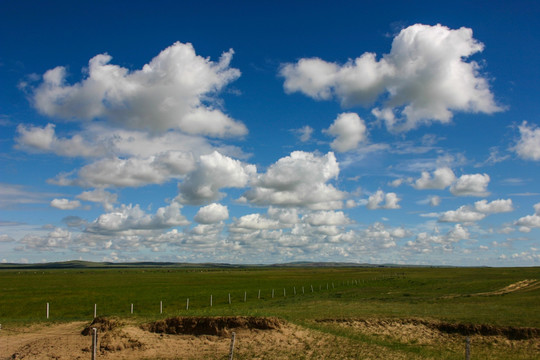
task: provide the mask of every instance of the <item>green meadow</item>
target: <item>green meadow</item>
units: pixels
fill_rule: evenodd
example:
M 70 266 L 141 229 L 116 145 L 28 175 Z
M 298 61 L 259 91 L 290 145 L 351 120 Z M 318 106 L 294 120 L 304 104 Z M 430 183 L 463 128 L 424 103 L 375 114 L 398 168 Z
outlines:
M 519 281 L 540 279 L 540 268 L 440 268 L 389 267 L 319 268 L 315 267 L 295 268 L 248 267 L 244 268 L 124 268 L 98 269 L 0 269 L 0 323 L 62 322 L 92 319 L 96 303 L 98 315 L 107 316 L 130 317 L 143 321 L 173 316 L 216 316 L 235 315 L 276 316 L 294 323 L 303 323 L 314 319 L 371 318 L 418 318 L 457 323 L 482 324 L 540 328 L 540 289 L 538 284 L 502 294 L 496 292 Z M 46 306 L 49 302 L 49 320 L 46 319 Z

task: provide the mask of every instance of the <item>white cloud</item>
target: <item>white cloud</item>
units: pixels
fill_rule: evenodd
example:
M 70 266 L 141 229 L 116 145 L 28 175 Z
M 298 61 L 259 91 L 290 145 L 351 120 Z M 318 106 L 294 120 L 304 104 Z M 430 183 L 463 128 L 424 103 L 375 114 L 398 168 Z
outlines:
M 177 198 L 179 202 L 190 204 L 201 204 L 218 200 L 225 195 L 219 191 L 222 188 L 241 188 L 246 186 L 251 178 L 256 175 L 256 168 L 254 165 L 244 164 L 238 160 L 230 158 L 216 151 L 208 155 L 201 156 L 195 171 L 191 172 L 186 178 L 178 187 L 180 193 Z
M 321 226 L 328 225 L 332 226 L 349 224 L 351 222 L 349 218 L 341 211 L 318 211 L 320 212 L 315 212 L 305 215 L 301 220 L 313 226 Z
M 270 206 L 268 209 L 268 214 L 271 218 L 279 221 L 280 223 L 286 225 L 284 226 L 295 224 L 299 222 L 298 210 L 294 208 L 278 208 Z
M 382 190 L 378 190 L 374 195 L 369 196 L 368 201 L 366 207 L 371 210 L 376 209 L 398 209 L 401 207 L 398 203 L 401 199 L 394 193 L 387 193 L 385 194 Z M 384 204 L 380 204 L 384 201 Z
M 16 148 L 33 152 L 51 152 L 59 156 L 74 157 L 92 157 L 101 156 L 106 153 L 106 148 L 94 145 L 94 143 L 88 141 L 82 136 L 77 134 L 70 138 L 58 138 L 55 133 L 55 124 L 49 124 L 42 128 L 35 126 L 27 126 L 21 123 L 17 128 L 18 135 L 15 139 L 16 144 Z
M 360 240 L 364 243 L 369 245 L 371 247 L 387 249 L 392 248 L 397 246 L 396 241 L 400 239 L 411 235 L 409 232 L 403 228 L 387 229 L 383 223 L 377 222 L 368 227 L 367 229 L 359 231 L 357 235 Z
M 479 72 L 480 66 L 475 61 L 465 62 L 466 58 L 483 50 L 483 45 L 472 37 L 472 30 L 468 28 L 453 30 L 441 25 L 432 26 L 417 24 L 403 29 L 393 40 L 391 51 L 378 61 L 374 53 L 367 53 L 342 65 L 327 62 L 318 58 L 301 59 L 295 64 L 285 64 L 280 73 L 285 79 L 284 88 L 287 93 L 300 92 L 315 99 L 328 100 L 334 97 L 338 98 L 344 106 L 360 104 L 366 106 L 384 95 L 388 95 L 381 107 L 374 108 L 372 112 L 377 118 L 385 122 L 388 129 L 395 131 L 406 131 L 417 127 L 421 124 L 436 121 L 443 123 L 450 122 L 454 111 L 493 113 L 502 110 L 495 102 L 487 81 Z
M 143 158 L 139 157 L 131 157 L 126 159 L 117 157 L 109 158 L 104 158 L 83 167 L 78 172 L 78 178 L 72 179 L 68 177 L 71 174 L 61 174 L 50 182 L 60 185 L 76 185 L 86 187 L 107 187 L 111 186 L 122 187 L 138 187 L 150 184 L 161 184 L 174 178 L 178 178 L 186 174 L 194 169 L 195 162 L 191 154 L 174 151 L 170 151 L 153 156 Z
M 313 128 L 307 125 L 306 125 L 301 128 L 295 130 L 296 133 L 298 134 L 300 141 L 305 142 L 309 141 L 311 138 L 312 134 L 314 130 Z
M 456 210 L 451 210 L 444 213 L 439 217 L 439 222 L 460 222 L 469 223 L 479 221 L 486 217 L 485 213 L 478 212 L 468 206 L 462 206 Z
M 343 113 L 338 115 L 333 124 L 327 129 L 323 131 L 328 134 L 337 137 L 331 144 L 331 148 L 339 152 L 344 152 L 356 149 L 358 144 L 366 139 L 366 126 L 363 120 L 355 113 Z
M 440 197 L 435 195 L 436 196 L 431 196 L 429 199 L 429 204 L 434 207 L 439 206 L 441 203 L 441 199 Z
M 15 240 L 10 236 L 6 234 L 0 234 L 0 243 L 14 242 Z
M 439 234 L 438 231 L 430 234 L 426 232 L 422 232 L 417 235 L 414 241 L 407 241 L 406 247 L 409 249 L 419 253 L 430 253 L 437 249 L 448 252 L 454 251 L 454 244 L 460 241 L 470 239 L 470 232 L 460 224 L 457 224 L 445 234 Z
M 399 178 L 389 182 L 389 184 L 387 185 L 394 187 L 398 187 L 402 185 L 405 181 L 405 179 Z
M 54 199 L 50 202 L 50 206 L 63 210 L 72 210 L 77 208 L 81 206 L 81 203 L 77 200 L 71 200 L 64 198 L 60 199 Z
M 194 218 L 195 221 L 202 224 L 211 224 L 218 223 L 221 221 L 226 220 L 229 216 L 228 210 L 227 206 L 222 205 L 217 203 L 213 203 L 199 209 L 197 213 Z
M 524 232 L 530 232 L 532 228 L 540 228 L 540 203 L 538 203 L 534 205 L 535 213 L 532 215 L 528 215 L 521 218 L 517 220 L 514 224 L 514 225 L 519 226 L 519 231 Z
M 28 250 L 29 249 L 39 251 L 50 251 L 58 249 L 65 249 L 71 246 L 73 241 L 72 237 L 72 233 L 64 229 L 59 228 L 55 228 L 47 234 L 42 236 L 33 234 L 29 234 L 23 237 L 18 243 Z
M 296 206 L 305 207 L 316 210 L 326 210 L 342 208 L 345 194 L 326 182 L 339 177 L 339 166 L 334 154 L 330 152 L 322 156 L 307 152 L 295 151 L 288 156 L 280 159 L 268 168 L 267 173 L 259 175 L 252 188 L 244 194 L 244 199 L 258 205 Z
M 261 230 L 278 229 L 281 227 L 278 221 L 268 218 L 258 213 L 254 213 L 243 216 L 235 220 L 234 224 L 230 226 L 230 230 L 234 232 L 242 232 L 256 230 Z
M 520 135 L 521 136 L 517 143 L 513 149 L 520 157 L 524 159 L 537 161 L 540 160 L 540 128 L 533 125 L 529 126 L 525 120 L 519 127 Z
M 454 172 L 450 168 L 446 167 L 442 167 L 435 170 L 431 176 L 427 171 L 422 171 L 421 178 L 417 179 L 413 186 L 417 189 L 421 190 L 428 189 L 444 189 L 451 185 L 456 179 Z
M 103 205 L 104 209 L 108 211 L 112 210 L 112 207 L 117 201 L 118 196 L 103 189 L 99 188 L 100 189 L 96 189 L 89 191 L 85 191 L 75 197 L 81 200 L 92 202 L 100 203 Z
M 439 222 L 459 222 L 470 223 L 482 220 L 490 214 L 510 212 L 514 210 L 511 199 L 499 199 L 488 203 L 487 200 L 482 200 L 475 202 L 474 207 L 470 206 L 462 206 L 456 210 L 447 211 L 439 217 Z
M 487 187 L 490 181 L 489 175 L 485 174 L 472 174 L 470 175 L 463 175 L 451 186 L 450 191 L 453 195 L 460 196 L 472 196 L 481 197 L 489 195 L 489 192 L 487 191 Z
M 180 210 L 182 206 L 176 201 L 167 206 L 159 208 L 155 214 L 148 214 L 141 210 L 139 205 L 124 205 L 110 212 L 101 215 L 91 223 L 86 227 L 86 232 L 107 234 L 112 233 L 135 230 L 149 230 L 169 228 L 171 227 L 188 225 L 189 221 L 181 214 Z
M 177 129 L 190 134 L 198 134 L 215 137 L 236 136 L 247 134 L 247 130 L 243 124 L 232 119 L 210 104 L 216 104 L 215 94 L 232 81 L 236 80 L 240 75 L 239 70 L 229 67 L 233 54 L 232 50 L 225 52 L 217 63 L 196 54 L 192 45 L 177 42 L 164 50 L 140 70 L 132 71 L 117 65 L 110 64 L 112 57 L 104 53 L 90 59 L 86 77 L 74 85 L 66 84 L 66 69 L 60 66 L 46 72 L 43 76 L 43 82 L 33 91 L 33 104 L 43 114 L 68 120 L 83 120 L 102 119 L 125 128 L 150 130 L 155 132 Z
M 514 211 L 512 201 L 511 199 L 498 199 L 488 203 L 487 200 L 482 200 L 475 202 L 474 206 L 476 211 L 483 213 L 490 213 L 488 214 L 497 213 L 502 213 Z

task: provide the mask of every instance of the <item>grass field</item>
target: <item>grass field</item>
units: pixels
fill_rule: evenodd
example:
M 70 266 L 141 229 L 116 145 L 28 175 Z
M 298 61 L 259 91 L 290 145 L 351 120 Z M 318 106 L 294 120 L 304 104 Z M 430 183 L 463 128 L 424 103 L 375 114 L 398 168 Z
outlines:
M 173 316 L 275 316 L 302 327 L 328 334 L 350 343 L 366 343 L 407 354 L 406 358 L 462 358 L 452 350 L 445 350 L 445 357 L 438 357 L 442 350 L 418 345 L 408 340 L 404 350 L 403 340 L 354 330 L 367 321 L 385 319 L 386 323 L 394 326 L 391 320 L 418 319 L 451 323 L 540 328 L 540 268 L 373 268 L 277 268 L 205 269 L 149 268 L 135 269 L 0 270 L 0 323 L 20 326 L 29 323 L 85 321 L 92 320 L 96 303 L 98 315 L 130 318 L 137 322 L 151 321 Z M 496 358 L 536 358 L 527 347 L 521 355 L 514 351 Z M 46 303 L 50 303 L 50 319 L 46 320 Z M 210 295 L 214 303 L 210 308 Z M 189 297 L 189 310 L 185 305 Z M 160 302 L 164 304 L 160 315 Z M 130 313 L 132 303 L 135 313 Z
M 0 317 L 3 323 L 44 321 L 46 304 L 50 302 L 50 319 L 57 321 L 85 320 L 92 318 L 95 304 L 100 315 L 130 316 L 130 304 L 134 304 L 134 317 L 154 318 L 172 315 L 261 315 L 278 316 L 291 321 L 326 318 L 377 317 L 411 317 L 430 318 L 454 322 L 481 323 L 499 325 L 540 327 L 540 287 L 495 296 L 473 296 L 480 293 L 492 292 L 525 279 L 540 279 L 540 268 L 341 268 L 256 269 L 201 270 L 177 269 L 19 270 L 0 270 Z M 159 302 L 163 301 L 163 315 L 159 314 Z M 190 309 L 186 310 L 186 298 L 190 300 Z M 214 305 L 210 308 L 210 294 Z M 231 306 L 227 303 L 231 293 Z M 261 300 L 257 299 L 260 288 Z

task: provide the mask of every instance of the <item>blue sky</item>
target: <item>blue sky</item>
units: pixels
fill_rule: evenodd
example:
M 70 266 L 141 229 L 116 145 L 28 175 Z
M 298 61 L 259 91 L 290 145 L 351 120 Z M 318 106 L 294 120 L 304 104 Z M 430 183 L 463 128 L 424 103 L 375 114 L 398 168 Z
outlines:
M 346 1 L 240 2 L 201 1 L 196 4 L 168 1 L 145 2 L 63 1 L 5 1 L 0 4 L 0 262 L 35 262 L 68 260 L 269 263 L 296 261 L 336 261 L 382 263 L 511 266 L 538 266 L 540 259 L 539 119 L 540 7 L 535 1 L 458 1 L 443 5 L 425 1 L 350 2 Z

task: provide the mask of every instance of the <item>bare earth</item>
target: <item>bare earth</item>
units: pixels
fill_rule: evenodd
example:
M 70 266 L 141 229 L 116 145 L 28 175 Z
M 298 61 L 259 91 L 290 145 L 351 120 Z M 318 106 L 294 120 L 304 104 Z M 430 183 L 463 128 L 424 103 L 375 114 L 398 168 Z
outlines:
M 437 352 L 441 345 L 455 353 L 463 353 L 464 334 L 441 331 L 441 325 L 422 320 L 407 319 L 321 320 L 312 323 L 316 326 L 324 326 L 330 329 L 343 329 L 364 338 L 359 341 L 346 337 L 302 327 L 273 318 L 235 318 L 175 318 L 142 325 L 123 320 L 102 318 L 91 324 L 83 322 L 33 325 L 29 327 L 13 329 L 3 328 L 0 332 L 0 359 L 91 359 L 91 335 L 85 335 L 92 326 L 98 328 L 99 336 L 98 359 L 228 359 L 232 332 L 235 331 L 234 359 L 426 359 L 413 352 L 385 346 L 385 342 L 396 342 L 409 346 L 433 348 L 433 359 L 439 358 Z M 495 335 L 483 335 L 481 329 L 469 328 L 471 341 L 477 355 L 483 354 L 482 358 L 500 358 L 492 354 L 510 354 L 508 358 L 535 359 L 540 352 L 540 340 L 537 331 L 520 333 L 523 339 L 510 339 L 512 335 L 503 331 Z

